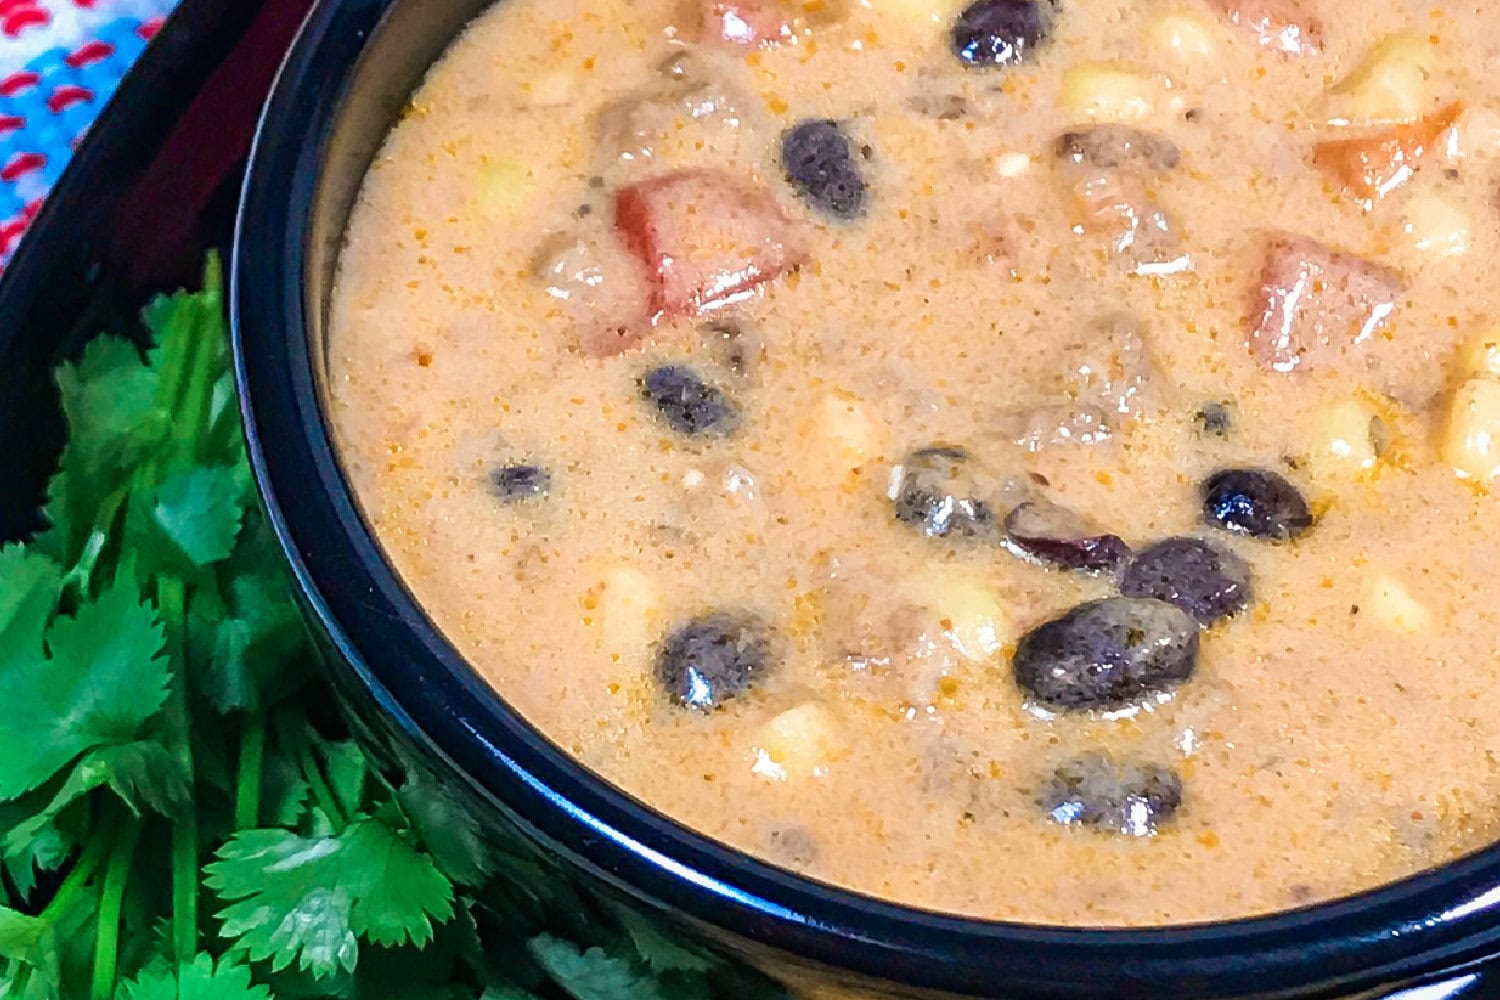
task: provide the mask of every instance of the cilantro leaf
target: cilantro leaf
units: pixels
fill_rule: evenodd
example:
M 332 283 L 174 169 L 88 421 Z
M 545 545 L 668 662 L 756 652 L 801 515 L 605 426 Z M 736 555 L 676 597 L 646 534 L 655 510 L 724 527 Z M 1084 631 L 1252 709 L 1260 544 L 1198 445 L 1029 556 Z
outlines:
M 47 934 L 48 924 L 39 918 L 25 915 L 5 907 L 0 907 L 0 957 L 12 960 L 30 962 L 34 953 Z
M 341 968 L 352 971 L 358 958 L 357 933 L 378 944 L 425 943 L 432 937 L 432 919 L 443 923 L 453 915 L 451 886 L 426 856 L 398 832 L 376 819 L 359 819 L 339 834 L 309 838 L 284 830 L 263 829 L 240 831 L 218 851 L 218 860 L 207 866 L 207 884 L 230 904 L 220 912 L 223 936 L 235 939 L 254 961 L 268 960 L 277 971 L 295 962 L 318 977 L 329 975 Z
M 42 784 L 72 759 L 93 748 L 134 740 L 143 724 L 162 707 L 168 688 L 168 666 L 162 656 L 163 631 L 154 611 L 141 601 L 139 592 L 128 574 L 123 574 L 94 601 L 81 606 L 74 617 L 56 619 L 47 634 L 50 657 L 39 648 L 24 651 L 17 661 L 0 666 L 0 704 L 6 705 L 10 718 L 0 737 L 0 798 L 13 798 Z
M 358 859 L 363 877 L 356 890 L 352 921 L 355 931 L 377 944 L 392 946 L 409 942 L 420 947 L 432 939 L 433 931 L 432 918 L 444 923 L 453 916 L 452 886 L 434 865 L 430 856 L 417 850 L 402 833 L 377 820 L 365 820 L 353 824 L 345 833 L 343 838 L 351 855 Z
M 479 886 L 493 869 L 492 851 L 483 841 L 479 826 L 474 817 L 441 786 L 436 778 L 425 772 L 412 769 L 397 794 L 397 801 L 441 871 L 456 883 L 472 886 Z
M 56 605 L 61 585 L 61 570 L 51 559 L 18 545 L 0 547 L 0 668 L 33 653 L 40 648 L 47 623 Z
M 26 845 L 45 833 L 46 829 L 64 809 L 99 787 L 109 787 L 138 815 L 144 807 L 168 816 L 189 796 L 188 786 L 178 757 L 153 739 L 96 748 L 84 754 L 72 768 L 49 802 L 36 814 L 12 827 L 4 837 L 3 844 L 6 852 L 21 852 Z
M 70 434 L 57 471 L 51 482 L 46 512 L 51 528 L 39 541 L 49 554 L 70 565 L 77 558 L 108 497 L 147 451 L 154 447 L 169 424 L 156 408 L 158 374 L 144 366 L 136 346 L 121 338 L 106 336 L 95 339 L 88 345 L 78 363 L 62 365 L 55 376 Z
M 581 952 L 577 945 L 542 933 L 527 942 L 530 954 L 555 982 L 577 1000 L 667 1000 L 653 976 L 637 972 L 628 961 L 608 955 L 602 948 L 596 947 Z
M 211 956 L 200 953 L 191 962 L 174 968 L 164 960 L 151 963 L 133 980 L 122 983 L 116 995 L 117 1000 L 273 1000 L 270 991 L 264 986 L 252 985 L 250 968 L 222 957 L 216 966 Z
M 61 867 L 71 854 L 75 845 L 52 820 L 38 825 L 29 838 L 15 837 L 16 843 L 12 845 L 12 836 L 9 832 L 19 819 L 27 818 L 32 813 L 23 800 L 0 805 L 0 851 L 4 870 L 21 900 L 29 900 L 37 884 L 37 871 L 50 871 Z
M 288 594 L 288 584 L 275 565 L 276 555 L 272 549 L 257 552 L 262 566 L 231 577 L 226 587 L 227 603 L 209 590 L 200 590 L 189 625 L 208 669 L 198 678 L 203 691 L 220 712 L 261 710 L 297 689 L 303 679 L 291 669 L 306 640 L 302 620 Z
M 244 484 L 235 470 L 224 465 L 192 468 L 167 479 L 154 490 L 149 510 L 152 527 L 193 567 L 203 567 L 227 558 L 233 549 L 240 530 L 244 504 L 247 499 Z

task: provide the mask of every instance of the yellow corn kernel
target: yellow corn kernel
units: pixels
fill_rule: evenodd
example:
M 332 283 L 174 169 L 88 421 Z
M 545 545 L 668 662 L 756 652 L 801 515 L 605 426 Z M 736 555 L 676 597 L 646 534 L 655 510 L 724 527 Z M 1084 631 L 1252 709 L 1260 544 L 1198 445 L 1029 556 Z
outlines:
M 1445 257 L 1463 254 L 1469 249 L 1473 224 L 1473 220 L 1463 200 L 1454 194 L 1444 191 L 1426 191 L 1414 195 L 1408 200 L 1404 215 L 1403 229 L 1416 249 L 1437 257 Z
M 755 743 L 755 762 L 752 769 L 758 774 L 777 780 L 822 774 L 841 745 L 838 721 L 827 708 L 816 702 L 805 702 L 775 716 L 759 730 Z
M 940 566 L 929 569 L 913 579 L 913 596 L 931 611 L 945 637 L 964 658 L 977 663 L 989 660 L 1014 639 L 1012 623 L 999 597 L 979 573 L 966 567 Z
M 1379 462 L 1381 418 L 1374 405 L 1360 398 L 1349 398 L 1332 403 L 1320 412 L 1317 423 L 1318 435 L 1308 458 L 1309 471 L 1315 477 L 1352 478 L 1373 470 Z
M 1157 52 L 1179 59 L 1212 59 L 1220 49 L 1220 30 L 1217 23 L 1192 12 L 1179 11 L 1164 13 L 1152 19 L 1147 28 L 1147 42 Z
M 605 654 L 619 657 L 622 662 L 643 662 L 651 643 L 656 638 L 657 622 L 662 612 L 662 599 L 659 586 L 650 576 L 634 566 L 619 564 L 606 568 L 591 591 L 598 619 L 602 624 L 602 641 Z
M 818 403 L 812 415 L 812 437 L 826 443 L 829 457 L 841 472 L 858 467 L 878 456 L 880 433 L 878 426 L 859 397 L 847 392 L 837 391 L 827 395 Z
M 1454 397 L 1442 446 L 1443 459 L 1451 466 L 1459 477 L 1486 486 L 1500 474 L 1500 376 L 1478 376 L 1470 379 L 1460 385 Z
M 1139 122 L 1156 114 L 1166 97 L 1170 85 L 1164 77 L 1117 62 L 1086 62 L 1072 65 L 1064 72 L 1059 103 L 1064 112 L 1075 121 L 1086 120 L 1119 123 Z
M 1330 90 L 1330 123 L 1364 125 L 1415 121 L 1428 109 L 1431 93 L 1429 82 L 1438 67 L 1438 51 L 1426 36 L 1411 34 L 1395 34 L 1384 38 L 1370 49 L 1356 67 Z
M 480 168 L 476 194 L 477 203 L 481 211 L 490 216 L 507 216 L 517 212 L 529 203 L 536 191 L 536 183 L 531 171 L 518 159 L 507 157 L 486 164 Z
M 1460 346 L 1457 365 L 1459 373 L 1465 378 L 1483 375 L 1500 376 L 1500 328 L 1492 328 L 1472 335 Z
M 1418 634 L 1429 627 L 1432 615 L 1428 608 L 1416 599 L 1399 580 L 1392 576 L 1382 574 L 1371 579 L 1367 585 L 1361 608 L 1362 612 L 1371 620 L 1392 631 L 1407 634 Z

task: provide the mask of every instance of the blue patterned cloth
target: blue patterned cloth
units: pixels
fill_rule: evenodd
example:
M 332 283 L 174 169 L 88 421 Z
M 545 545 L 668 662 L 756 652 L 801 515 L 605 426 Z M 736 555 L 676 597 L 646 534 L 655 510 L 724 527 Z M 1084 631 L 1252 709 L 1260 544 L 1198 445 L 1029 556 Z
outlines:
M 74 149 L 177 0 L 0 0 L 0 268 L 9 261 L 46 195 L 66 167 Z

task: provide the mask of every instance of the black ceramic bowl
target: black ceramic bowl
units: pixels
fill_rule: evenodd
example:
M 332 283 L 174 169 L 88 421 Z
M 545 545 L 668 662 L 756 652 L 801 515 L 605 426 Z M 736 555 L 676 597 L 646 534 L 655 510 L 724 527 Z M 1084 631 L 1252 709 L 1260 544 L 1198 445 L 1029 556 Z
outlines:
M 374 152 L 425 71 L 487 0 L 322 0 L 304 26 L 267 104 L 242 198 L 232 292 L 240 384 L 256 474 L 341 697 L 363 733 L 399 766 L 415 764 L 434 775 L 500 843 L 528 845 L 593 890 L 632 900 L 672 928 L 793 982 L 880 991 L 883 996 L 1062 997 L 1262 997 L 1380 995 L 1439 973 L 1449 978 L 1424 996 L 1492 995 L 1472 964 L 1500 951 L 1500 850 L 1488 851 L 1375 892 L 1266 919 L 1133 931 L 1055 928 L 966 920 L 905 908 L 796 877 L 694 834 L 607 784 L 548 741 L 484 684 L 430 622 L 384 558 L 350 493 L 324 419 L 325 341 L 329 289 L 351 201 Z M 1183 893 L 1213 891 L 1183 871 Z

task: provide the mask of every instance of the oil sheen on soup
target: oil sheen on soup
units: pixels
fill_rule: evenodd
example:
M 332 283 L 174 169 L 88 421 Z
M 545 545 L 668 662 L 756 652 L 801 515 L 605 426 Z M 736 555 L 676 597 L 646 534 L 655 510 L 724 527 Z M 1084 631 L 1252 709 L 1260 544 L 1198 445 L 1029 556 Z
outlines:
M 333 311 L 330 413 L 365 514 L 403 578 L 445 634 L 511 704 L 587 766 L 679 821 L 772 863 L 886 899 L 963 914 L 1064 924 L 1133 925 L 1223 918 L 1307 905 L 1407 875 L 1493 841 L 1500 795 L 1500 302 L 1496 271 L 1500 133 L 1500 6 L 1406 0 L 590 0 L 506 0 L 478 19 L 431 72 L 373 165 L 351 224 Z

